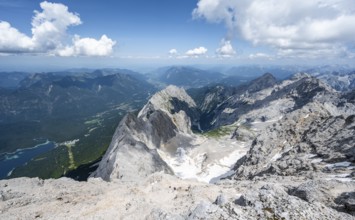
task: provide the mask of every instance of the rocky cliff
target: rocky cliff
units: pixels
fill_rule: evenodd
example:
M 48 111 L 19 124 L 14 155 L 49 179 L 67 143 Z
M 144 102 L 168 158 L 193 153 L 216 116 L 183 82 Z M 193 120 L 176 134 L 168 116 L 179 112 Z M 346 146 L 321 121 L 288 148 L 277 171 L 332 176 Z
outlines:
M 133 114 L 128 114 L 120 123 L 114 135 L 111 143 L 97 170 L 91 175 L 94 177 L 100 177 L 105 180 L 120 179 L 126 181 L 137 181 L 142 179 L 155 172 L 162 171 L 173 174 L 172 170 L 167 166 L 166 162 L 161 159 L 157 150 L 162 148 L 166 143 L 177 136 L 191 133 L 191 124 L 190 117 L 187 116 L 186 112 L 194 115 L 195 102 L 188 96 L 184 90 L 174 86 L 169 86 L 166 89 L 155 94 L 143 108 L 137 116 Z

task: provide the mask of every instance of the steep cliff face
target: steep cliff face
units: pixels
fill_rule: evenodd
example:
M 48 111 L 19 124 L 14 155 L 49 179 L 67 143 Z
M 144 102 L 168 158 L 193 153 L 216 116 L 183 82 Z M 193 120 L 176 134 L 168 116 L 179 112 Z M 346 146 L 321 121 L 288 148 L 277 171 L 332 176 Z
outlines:
M 170 86 L 165 89 L 155 94 L 143 108 L 136 117 L 134 114 L 129 114 L 122 120 L 115 133 L 109 148 L 100 163 L 98 169 L 91 175 L 94 177 L 100 177 L 108 181 L 114 179 L 121 179 L 125 181 L 138 181 L 153 173 L 161 171 L 172 174 L 174 173 L 161 158 L 156 150 L 161 148 L 170 140 L 178 135 L 191 134 L 191 124 L 190 119 L 186 114 L 184 109 L 192 115 L 196 114 L 194 113 L 195 102 L 188 96 L 184 90 L 174 86 Z
M 161 137 L 155 135 L 159 133 L 156 129 L 152 130 L 152 124 L 143 122 L 142 120 L 137 118 L 135 115 L 129 114 L 120 123 L 114 135 L 110 146 L 101 161 L 97 170 L 92 175 L 92 177 L 100 177 L 105 180 L 109 181 L 115 179 L 120 179 L 124 181 L 138 181 L 152 173 L 162 171 L 169 173 L 172 173 L 165 162 L 161 160 L 153 144 L 157 143 L 165 139 L 170 135 L 174 135 L 174 125 L 168 123 L 164 123 L 167 132 Z M 157 118 L 157 114 L 162 112 L 158 112 L 151 117 Z M 159 120 L 165 122 L 164 115 Z M 148 134 L 147 130 L 151 131 Z
M 197 134 L 192 132 L 191 128 L 199 129 L 200 111 L 196 106 L 194 100 L 182 89 L 174 86 L 170 86 L 154 95 L 142 109 L 137 116 L 131 114 L 125 117 L 117 129 L 108 150 L 99 165 L 98 169 L 92 175 L 92 177 L 99 177 L 109 181 L 117 178 L 126 181 L 138 181 L 155 172 L 163 171 L 167 173 L 174 174 L 185 179 L 197 179 L 205 182 L 216 181 L 224 176 L 238 159 L 245 154 L 247 150 L 242 142 L 230 138 L 229 134 L 224 134 L 219 137 L 211 137 L 207 134 Z M 232 125 L 228 130 L 234 129 Z
M 221 126 L 230 124 L 237 120 L 239 115 L 243 114 L 252 109 L 256 107 L 251 105 L 258 100 L 258 96 L 264 91 L 271 88 L 276 85 L 276 79 L 271 74 L 267 73 L 262 76 L 252 81 L 246 85 L 241 86 L 236 88 L 230 88 L 222 86 L 218 86 L 214 88 L 209 90 L 204 97 L 202 102 L 200 108 L 202 112 L 200 122 L 203 130 L 208 130 L 220 127 Z

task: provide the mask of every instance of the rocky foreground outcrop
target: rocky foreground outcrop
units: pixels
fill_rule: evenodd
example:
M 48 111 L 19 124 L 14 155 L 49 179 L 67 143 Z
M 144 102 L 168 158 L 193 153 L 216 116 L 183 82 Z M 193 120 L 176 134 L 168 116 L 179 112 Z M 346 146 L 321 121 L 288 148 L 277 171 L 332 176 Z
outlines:
M 197 182 L 190 180 L 182 180 L 168 174 L 156 173 L 135 184 L 115 180 L 110 183 L 97 178 L 92 178 L 87 182 L 77 182 L 71 179 L 47 180 L 20 178 L 0 182 L 1 193 L 0 198 L 0 219 L 137 219 L 255 219 L 337 219 L 341 220 L 354 219 L 351 215 L 339 211 L 354 209 L 354 196 L 348 193 L 355 188 L 354 182 L 339 182 L 335 180 L 326 182 L 318 181 L 312 181 L 300 184 L 302 180 L 295 178 L 272 178 L 249 181 L 224 181 L 216 185 Z
M 129 114 L 122 120 L 115 133 L 111 144 L 97 170 L 87 182 L 77 182 L 71 179 L 45 180 L 22 178 L 0 181 L 0 219 L 176 219 L 355 219 L 355 110 L 353 92 L 344 95 L 337 92 L 317 79 L 304 74 L 297 74 L 293 78 L 277 83 L 271 75 L 267 74 L 248 85 L 235 89 L 224 88 L 220 86 L 207 91 L 199 102 L 195 102 L 183 89 L 171 86 L 153 96 L 147 104 L 137 115 Z M 193 133 L 191 127 L 198 128 L 204 118 L 204 134 Z M 215 184 L 210 184 L 196 181 L 204 181 Z

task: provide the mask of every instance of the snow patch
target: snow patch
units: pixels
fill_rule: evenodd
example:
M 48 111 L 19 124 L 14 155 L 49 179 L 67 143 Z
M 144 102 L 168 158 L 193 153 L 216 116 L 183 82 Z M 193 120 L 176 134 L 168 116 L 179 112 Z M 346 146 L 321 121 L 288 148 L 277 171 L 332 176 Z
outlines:
M 232 171 L 231 170 L 239 159 L 246 154 L 247 150 L 244 143 L 231 139 L 227 136 L 217 140 L 215 139 L 211 139 L 200 136 L 195 136 L 191 144 L 193 148 L 188 148 L 185 146 L 180 146 L 173 155 L 168 153 L 161 149 L 158 149 L 158 152 L 161 157 L 169 166 L 174 172 L 176 176 L 180 177 L 182 179 L 195 179 L 202 182 L 213 183 L 224 177 L 230 175 Z
M 66 141 L 59 144 L 60 145 L 73 146 L 81 139 L 73 139 L 75 140 Z
M 278 153 L 276 153 L 271 159 L 271 160 L 269 161 L 274 162 L 281 158 L 282 156 L 282 154 Z
M 47 96 L 51 93 L 53 86 L 54 85 L 50 85 L 47 91 Z
M 12 173 L 15 169 L 15 168 L 11 170 L 7 173 L 7 177 L 10 177 Z
M 349 177 L 349 174 L 338 174 L 336 175 L 328 175 L 326 179 L 327 180 L 336 180 L 344 182 L 351 182 L 355 181 L 355 180 Z
M 319 158 L 315 158 L 317 159 L 313 159 L 312 158 L 311 163 L 319 163 L 323 161 L 323 159 Z
M 231 114 L 232 113 L 236 110 L 235 109 L 227 108 L 223 110 L 223 113 Z
M 350 162 L 344 161 L 346 162 L 340 162 L 332 164 L 328 164 L 325 166 L 332 169 L 336 168 L 341 167 L 349 167 L 351 164 L 351 162 Z

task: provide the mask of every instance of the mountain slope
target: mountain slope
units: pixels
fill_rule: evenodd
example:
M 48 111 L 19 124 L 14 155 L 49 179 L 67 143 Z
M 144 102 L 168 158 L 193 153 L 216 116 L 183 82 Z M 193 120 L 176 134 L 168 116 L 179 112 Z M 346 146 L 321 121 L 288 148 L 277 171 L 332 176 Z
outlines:
M 220 86 L 216 87 L 218 90 L 211 90 L 206 93 L 200 106 L 201 111 L 203 112 L 201 118 L 201 126 L 202 130 L 208 130 L 212 128 L 216 128 L 220 126 L 233 123 L 237 119 L 239 114 L 242 114 L 250 109 L 255 108 L 256 103 L 254 101 L 256 97 L 253 97 L 253 94 L 260 95 L 256 93 L 267 88 L 270 88 L 276 84 L 276 79 L 272 75 L 267 73 L 245 85 L 240 86 L 235 88 L 231 88 Z M 239 107 L 237 111 L 235 108 Z M 238 114 L 235 114 L 236 111 Z
M 137 79 L 127 74 L 117 73 L 113 74 L 100 72 L 89 76 L 86 74 L 72 75 L 48 73 L 44 74 L 35 74 L 28 77 L 21 82 L 20 87 L 14 90 L 0 90 L 0 163 L 12 164 L 5 173 L 1 172 L 1 178 L 8 176 L 14 177 L 23 176 L 38 176 L 42 178 L 59 177 L 71 170 L 83 164 L 89 163 L 100 158 L 107 148 L 118 123 L 128 111 L 132 111 L 141 107 L 155 90 L 153 86 L 145 81 Z M 56 147 L 47 152 L 25 161 L 21 161 L 21 149 L 30 148 L 47 142 L 47 140 L 52 142 Z
M 338 91 L 344 92 L 348 92 L 354 90 L 355 88 L 355 71 L 353 70 L 354 71 L 340 73 L 336 72 L 328 73 L 316 73 L 312 75 L 314 75 L 318 78 L 330 85 L 330 86 Z
M 354 106 L 347 100 L 339 100 L 339 94 L 335 93 L 331 88 L 318 80 L 305 74 L 299 74 L 290 79 L 276 84 L 275 78 L 270 74 L 266 74 L 246 85 L 229 92 L 220 87 L 207 93 L 199 109 L 184 90 L 171 86 L 153 96 L 137 117 L 131 116 L 125 119 L 134 122 L 129 129 L 117 130 L 116 134 L 133 135 L 134 139 L 144 144 L 148 149 L 156 149 L 160 156 L 172 169 L 176 173 L 181 176 L 194 176 L 194 174 L 185 174 L 186 170 L 182 169 L 186 162 L 191 165 L 191 169 L 199 170 L 200 174 L 196 174 L 197 178 L 203 179 L 201 174 L 205 172 L 210 173 L 211 169 L 218 160 L 232 160 L 233 164 L 246 153 L 244 146 L 252 146 L 246 157 L 251 153 L 259 136 L 273 123 L 280 123 L 293 115 L 299 115 L 308 109 L 309 113 L 303 113 L 307 115 L 313 112 L 325 112 L 321 117 L 328 113 L 335 116 L 343 114 L 344 119 L 354 113 Z M 192 134 L 191 129 L 193 123 L 197 129 L 206 123 L 206 114 L 213 114 L 212 126 L 207 127 L 209 131 L 204 134 Z M 110 148 L 110 153 L 121 146 L 126 146 L 126 140 L 122 143 L 116 141 Z M 278 153 L 264 151 L 269 157 L 261 155 L 268 163 L 271 156 Z M 208 146 L 218 144 L 219 153 L 214 153 Z M 350 137 L 352 133 L 350 128 L 343 127 L 343 131 Z M 279 128 L 280 133 L 290 130 L 285 128 Z M 208 181 L 218 177 L 215 172 Z M 112 140 L 124 140 L 119 135 Z M 227 145 L 230 146 L 226 152 L 221 149 Z M 296 144 L 302 139 L 292 139 Z M 266 137 L 274 137 L 275 135 L 266 134 Z M 289 138 L 291 134 L 287 133 L 283 135 Z M 225 174 L 217 172 L 221 177 Z M 256 173 L 259 169 L 252 168 Z M 258 162 L 249 162 L 261 164 L 259 159 Z M 273 143 L 267 139 L 266 143 Z M 98 170 L 107 170 L 105 167 Z M 291 124 L 285 126 L 292 128 Z M 105 174 L 103 179 L 108 179 Z M 125 125 L 131 124 L 125 121 Z M 219 159 L 209 160 L 215 157 Z M 124 163 L 130 163 L 128 159 Z M 108 163 L 107 159 L 103 166 Z M 260 148 L 254 151 L 259 152 Z M 232 155 L 234 159 L 228 157 Z M 118 173 L 123 171 L 114 171 Z
M 0 72 L 0 88 L 13 89 L 17 88 L 19 85 L 19 83 L 29 75 L 28 73 L 18 72 Z
M 341 94 L 319 80 L 306 74 L 297 74 L 287 80 L 278 83 L 269 73 L 243 87 L 235 88 L 226 88 L 219 86 L 202 90 L 206 94 L 195 96 L 200 98 L 198 104 L 181 88 L 170 86 L 154 95 L 137 115 L 129 114 L 120 124 L 116 131 L 109 148 L 92 177 L 100 177 L 109 182 L 103 181 L 99 178 L 90 178 L 87 183 L 80 183 L 66 179 L 41 181 L 34 179 L 18 179 L 0 182 L 3 204 L 0 203 L 0 217 L 7 218 L 13 216 L 22 218 L 34 216 L 68 218 L 72 217 L 95 218 L 184 219 L 354 219 L 355 183 L 354 178 L 355 138 L 355 110 L 353 93 Z M 198 127 L 203 121 L 205 112 L 212 114 L 213 120 L 204 132 L 192 132 L 193 123 Z M 166 173 L 174 173 L 175 177 Z
M 21 87 L 10 94 L 0 94 L 0 108 L 1 112 L 0 117 L 3 121 L 37 120 L 51 116 L 60 117 L 67 117 L 78 113 L 82 116 L 105 110 L 107 106 L 114 105 L 133 99 L 145 99 L 154 89 L 151 85 L 143 81 L 138 80 L 128 75 L 122 74 L 116 74 L 97 77 L 93 78 L 70 76 L 59 76 L 48 74 L 36 74 L 27 78 L 21 82 Z M 130 96 L 125 95 L 130 93 Z
M 113 178 L 117 178 L 129 181 L 145 178 L 148 175 L 161 170 L 171 173 L 170 169 L 160 157 L 157 150 L 163 147 L 170 140 L 180 133 L 191 133 L 191 123 L 185 112 L 177 109 L 183 107 L 194 108 L 195 104 L 193 100 L 183 90 L 173 86 L 169 86 L 164 90 L 154 95 L 137 116 L 130 114 L 125 117 L 120 124 L 115 133 L 111 144 L 106 154 L 103 158 L 97 170 L 93 175 L 95 177 L 100 177 L 106 180 L 110 180 Z

